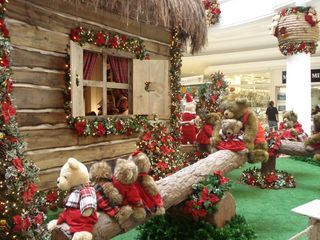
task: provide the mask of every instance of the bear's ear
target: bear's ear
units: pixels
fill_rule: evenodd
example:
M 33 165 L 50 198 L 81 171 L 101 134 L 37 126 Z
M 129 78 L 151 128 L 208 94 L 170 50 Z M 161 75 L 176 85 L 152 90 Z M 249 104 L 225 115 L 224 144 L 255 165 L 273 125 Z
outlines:
M 120 158 L 118 159 L 117 160 L 116 165 L 125 163 L 127 160 Z
M 67 162 L 70 168 L 75 169 L 79 168 L 80 165 L 78 160 L 74 158 L 69 158 Z
M 245 107 L 250 107 L 251 104 L 250 103 L 247 98 L 238 98 L 235 100 L 236 104 L 241 105 Z

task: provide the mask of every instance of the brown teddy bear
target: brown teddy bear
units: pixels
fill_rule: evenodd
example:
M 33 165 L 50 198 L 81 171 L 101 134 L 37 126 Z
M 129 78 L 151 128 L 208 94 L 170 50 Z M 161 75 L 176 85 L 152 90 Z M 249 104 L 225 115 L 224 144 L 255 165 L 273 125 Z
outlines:
M 313 134 L 306 139 L 304 143 L 307 150 L 314 151 L 316 151 L 316 154 L 314 155 L 314 159 L 320 161 L 320 113 L 317 113 L 313 118 Z
M 219 123 L 221 118 L 221 114 L 219 113 L 208 113 L 205 118 L 204 121 L 204 123 L 201 130 L 200 131 L 197 136 L 197 141 L 199 145 L 199 151 L 203 153 L 209 153 L 211 152 L 210 145 L 210 140 L 213 134 L 214 128 Z
M 131 216 L 136 220 L 140 221 L 146 218 L 146 212 L 143 206 L 143 202 L 135 183 L 136 183 L 138 176 L 138 168 L 132 160 L 118 159 L 114 170 L 114 174 L 112 180 L 113 185 L 117 188 L 119 192 L 122 196 L 123 200 L 120 206 L 124 206 L 128 205 L 131 208 L 120 208 L 124 209 L 115 216 L 118 222 L 121 224 L 127 219 Z
M 267 161 L 269 157 L 268 152 L 268 146 L 264 136 L 264 130 L 261 125 L 254 113 L 250 108 L 250 102 L 245 98 L 240 98 L 235 94 L 231 94 L 225 97 L 220 107 L 224 111 L 223 114 L 224 118 L 229 119 L 233 118 L 237 120 L 242 122 L 243 126 L 245 147 L 249 150 L 249 161 L 250 163 Z
M 94 187 L 96 191 L 97 201 L 97 207 L 98 211 L 102 211 L 111 217 L 115 217 L 117 213 L 119 213 L 120 208 L 118 206 L 122 203 L 123 199 L 122 196 L 117 189 L 113 186 L 112 181 L 112 172 L 111 168 L 107 162 L 103 161 L 92 164 L 90 168 L 89 174 L 92 182 L 94 183 Z
M 297 120 L 297 115 L 296 113 L 292 111 L 287 111 L 289 112 L 285 112 L 283 116 L 283 122 L 280 123 L 279 128 L 280 134 L 282 139 L 293 141 L 303 141 L 308 137 L 302 128 L 302 126 Z
M 239 121 L 235 119 L 223 119 L 221 122 L 221 126 L 220 131 L 218 127 L 217 130 L 219 133 L 219 138 L 218 138 L 214 141 L 216 145 L 214 146 L 219 150 L 224 150 L 241 151 L 245 149 L 246 148 L 243 139 L 243 132 L 242 130 L 243 126 L 242 122 Z
M 136 185 L 142 198 L 145 208 L 152 214 L 160 215 L 165 213 L 165 209 L 163 206 L 163 201 L 156 184 L 152 176 L 148 175 L 151 168 L 151 164 L 149 159 L 147 155 L 141 151 L 137 150 L 130 156 L 129 160 L 133 160 L 136 165 L 137 165 L 138 169 L 138 179 Z

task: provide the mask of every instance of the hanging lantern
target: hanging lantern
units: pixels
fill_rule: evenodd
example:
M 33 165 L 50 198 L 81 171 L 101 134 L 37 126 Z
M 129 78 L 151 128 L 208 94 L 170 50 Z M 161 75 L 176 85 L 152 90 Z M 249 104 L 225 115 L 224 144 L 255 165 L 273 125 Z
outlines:
M 317 42 L 319 39 L 319 34 L 318 19 L 317 14 L 315 9 L 311 7 L 290 7 L 283 10 L 275 16 L 273 18 L 271 25 L 269 25 L 270 34 L 274 35 L 278 40 L 280 52 L 285 56 L 300 53 L 308 53 L 313 54 L 316 52 Z

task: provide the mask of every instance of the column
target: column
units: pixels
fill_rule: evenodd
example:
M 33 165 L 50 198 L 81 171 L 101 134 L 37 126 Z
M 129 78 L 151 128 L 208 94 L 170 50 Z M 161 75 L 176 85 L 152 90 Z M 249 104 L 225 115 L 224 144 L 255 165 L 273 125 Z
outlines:
M 310 54 L 302 53 L 297 54 L 293 55 L 287 57 L 287 66 L 286 89 L 286 110 L 288 111 L 293 110 L 298 116 L 298 121 L 302 124 L 303 128 L 308 135 L 311 131 L 311 75 Z

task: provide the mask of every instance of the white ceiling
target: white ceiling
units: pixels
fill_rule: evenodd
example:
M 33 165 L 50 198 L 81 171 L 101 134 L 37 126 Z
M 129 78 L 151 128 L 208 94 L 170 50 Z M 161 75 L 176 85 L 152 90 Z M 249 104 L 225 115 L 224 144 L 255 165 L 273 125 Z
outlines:
M 268 12 L 261 17 L 249 22 L 238 25 L 234 25 L 230 27 L 223 27 L 218 25 L 209 29 L 208 40 L 208 44 L 204 50 L 195 56 L 186 55 L 183 59 L 182 76 L 190 76 L 203 74 L 208 75 L 219 70 L 225 73 L 245 73 L 267 71 L 274 69 L 285 69 L 286 61 L 286 57 L 281 54 L 277 47 L 278 43 L 276 38 L 268 33 L 267 25 L 271 24 L 273 13 Z M 312 56 L 311 60 L 313 68 L 320 67 L 320 49 L 319 52 Z M 320 14 L 320 0 L 312 0 L 312 4 Z M 238 0 L 226 0 L 222 2 L 240 1 Z

